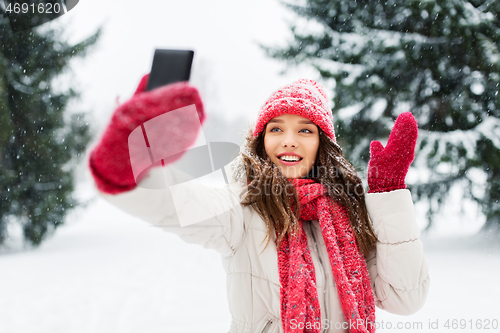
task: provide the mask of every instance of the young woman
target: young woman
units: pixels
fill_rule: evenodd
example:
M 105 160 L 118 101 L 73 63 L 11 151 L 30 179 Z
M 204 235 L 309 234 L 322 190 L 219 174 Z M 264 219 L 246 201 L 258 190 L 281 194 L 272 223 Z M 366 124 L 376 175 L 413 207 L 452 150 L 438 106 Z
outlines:
M 148 120 L 186 106 L 195 105 L 201 123 L 205 118 L 202 102 L 196 89 L 185 82 L 172 84 L 149 92 L 143 91 L 149 77 L 145 75 L 132 99 L 117 108 L 103 136 L 89 156 L 89 164 L 96 186 L 103 197 L 128 212 L 160 227 L 166 226 L 186 241 L 215 249 L 221 254 L 227 277 L 228 300 L 232 318 L 230 333 L 325 332 L 375 332 L 375 306 L 395 314 L 408 315 L 417 312 L 424 304 L 429 288 L 428 265 L 422 248 L 412 200 L 403 180 L 413 159 L 418 129 L 415 119 L 409 112 L 399 115 L 385 148 L 377 141 L 372 142 L 368 174 L 369 191 L 365 196 L 362 182 L 336 142 L 332 115 L 324 89 L 313 80 L 299 80 L 274 92 L 261 109 L 256 124 L 234 165 L 233 182 L 240 185 L 230 191 L 203 186 L 187 187 L 174 202 L 171 191 L 146 189 L 136 185 L 130 161 L 128 139 L 132 131 Z M 231 208 L 188 228 L 181 227 L 179 216 L 194 203 L 207 210 L 225 205 Z M 166 125 L 163 136 L 174 138 L 177 149 L 188 149 L 196 139 L 197 132 L 191 124 L 180 123 L 181 130 Z M 162 172 L 171 184 L 182 184 L 183 174 L 171 164 L 183 154 L 179 154 L 160 168 L 153 168 L 141 182 L 145 182 L 156 173 Z M 231 207 L 231 199 L 240 203 Z

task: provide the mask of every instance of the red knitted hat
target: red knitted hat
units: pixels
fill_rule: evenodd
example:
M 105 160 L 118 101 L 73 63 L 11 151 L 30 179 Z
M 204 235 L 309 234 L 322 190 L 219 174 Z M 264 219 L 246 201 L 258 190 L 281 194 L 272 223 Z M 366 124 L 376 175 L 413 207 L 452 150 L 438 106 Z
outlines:
M 328 106 L 326 93 L 323 87 L 313 80 L 309 79 L 300 79 L 274 92 L 265 103 L 258 116 L 256 126 L 253 133 L 254 138 L 260 134 L 269 120 L 282 114 L 295 114 L 309 119 L 321 128 L 332 140 L 336 141 L 333 123 L 333 116 L 331 111 Z

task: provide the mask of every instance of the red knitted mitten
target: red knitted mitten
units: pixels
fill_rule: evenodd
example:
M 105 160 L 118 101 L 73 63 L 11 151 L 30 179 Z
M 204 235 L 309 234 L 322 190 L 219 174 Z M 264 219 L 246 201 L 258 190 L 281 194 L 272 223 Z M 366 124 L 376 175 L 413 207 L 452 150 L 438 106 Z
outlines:
M 392 130 L 387 144 L 385 148 L 379 141 L 372 141 L 370 145 L 370 160 L 368 164 L 368 181 L 369 189 L 368 193 L 387 192 L 394 190 L 406 188 L 405 179 L 407 173 L 410 165 L 414 159 L 414 155 L 418 131 L 417 123 L 411 112 L 406 112 L 399 115 Z
M 173 145 L 179 151 L 183 151 L 193 144 L 199 132 L 199 124 L 204 122 L 205 115 L 201 99 L 197 89 L 186 82 L 179 82 L 171 84 L 149 91 L 145 91 L 150 74 L 146 74 L 142 79 L 133 96 L 115 110 L 110 122 L 100 141 L 90 154 L 89 165 L 92 174 L 100 191 L 111 194 L 115 194 L 128 191 L 136 187 L 136 183 L 131 164 L 129 150 L 129 136 L 133 130 L 149 120 L 165 113 L 194 104 L 199 118 L 198 124 L 186 123 L 173 124 L 161 129 L 164 136 L 168 138 L 175 138 Z M 166 160 L 171 163 L 183 155 L 179 154 Z

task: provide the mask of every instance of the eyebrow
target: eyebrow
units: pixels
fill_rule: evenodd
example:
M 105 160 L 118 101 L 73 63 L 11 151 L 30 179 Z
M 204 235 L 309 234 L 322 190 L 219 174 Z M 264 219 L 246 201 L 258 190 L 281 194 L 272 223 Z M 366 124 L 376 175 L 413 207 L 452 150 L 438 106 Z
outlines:
M 284 123 L 284 121 L 280 119 L 272 119 L 268 122 L 271 123 Z M 298 124 L 313 124 L 315 123 L 309 120 L 302 120 L 298 122 L 300 123 Z

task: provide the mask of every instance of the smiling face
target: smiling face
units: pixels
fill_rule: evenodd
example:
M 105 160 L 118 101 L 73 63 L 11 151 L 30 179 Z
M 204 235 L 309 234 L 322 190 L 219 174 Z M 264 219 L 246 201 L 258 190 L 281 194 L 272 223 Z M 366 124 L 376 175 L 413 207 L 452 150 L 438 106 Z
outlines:
M 301 178 L 307 175 L 312 168 L 316 159 L 319 146 L 319 130 L 317 126 L 307 118 L 298 115 L 290 114 L 284 114 L 273 118 L 268 122 L 265 129 L 264 142 L 265 149 L 267 154 L 275 165 L 279 167 L 283 175 L 287 178 Z

